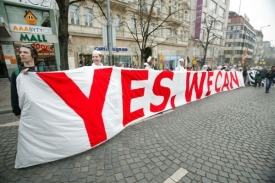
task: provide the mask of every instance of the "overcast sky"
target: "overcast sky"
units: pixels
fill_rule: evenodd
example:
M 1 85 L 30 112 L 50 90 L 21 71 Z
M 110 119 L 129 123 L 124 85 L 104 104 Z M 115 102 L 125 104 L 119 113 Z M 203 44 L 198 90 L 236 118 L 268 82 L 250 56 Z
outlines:
M 250 23 L 255 29 L 260 30 L 260 27 L 271 25 L 268 27 L 262 28 L 262 31 L 264 36 L 263 40 L 266 41 L 271 41 L 272 46 L 274 46 L 275 44 L 275 0 L 234 0 L 230 0 L 230 4 L 229 11 L 235 11 L 237 14 L 239 10 L 240 1 L 241 1 L 240 11 L 240 15 L 244 16 L 245 13 L 249 18 L 250 19 Z

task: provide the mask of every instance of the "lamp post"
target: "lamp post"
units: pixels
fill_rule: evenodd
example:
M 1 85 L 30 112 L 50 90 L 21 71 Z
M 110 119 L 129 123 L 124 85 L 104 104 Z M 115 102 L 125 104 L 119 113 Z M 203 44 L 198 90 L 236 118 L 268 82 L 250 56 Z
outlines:
M 260 31 L 262 28 L 268 27 L 271 25 L 266 25 L 268 26 L 264 26 L 260 27 Z

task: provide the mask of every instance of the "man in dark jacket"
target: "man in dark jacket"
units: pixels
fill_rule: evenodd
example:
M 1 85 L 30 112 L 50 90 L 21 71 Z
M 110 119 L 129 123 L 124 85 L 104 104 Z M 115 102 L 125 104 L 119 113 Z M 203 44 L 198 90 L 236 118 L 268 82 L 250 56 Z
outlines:
M 269 93 L 269 90 L 273 81 L 273 80 L 275 77 L 275 66 L 273 66 L 272 65 L 271 70 L 268 71 L 265 77 L 266 77 L 266 93 Z
M 17 86 L 16 79 L 19 73 L 27 74 L 27 72 L 39 72 L 38 58 L 38 54 L 35 48 L 28 44 L 22 44 L 19 49 L 19 53 L 21 61 L 23 64 L 23 66 L 19 67 L 19 72 L 18 70 L 13 71 L 13 72 L 11 75 L 11 103 L 13 112 L 19 119 L 21 116 L 21 110 L 19 106 L 19 100 L 17 90 Z M 48 71 L 48 70 L 44 65 L 43 67 L 43 71 Z
M 262 79 L 264 79 L 267 73 L 267 68 L 268 67 L 264 66 L 261 71 L 262 73 Z

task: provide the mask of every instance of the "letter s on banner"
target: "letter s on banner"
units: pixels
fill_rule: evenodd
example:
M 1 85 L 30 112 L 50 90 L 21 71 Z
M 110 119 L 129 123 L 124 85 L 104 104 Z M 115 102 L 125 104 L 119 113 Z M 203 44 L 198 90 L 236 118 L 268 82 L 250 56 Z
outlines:
M 173 80 L 174 72 L 166 71 L 162 71 L 156 78 L 153 85 L 153 93 L 157 96 L 163 96 L 164 98 L 162 103 L 158 105 L 153 105 L 155 104 L 150 103 L 150 111 L 153 112 L 159 112 L 164 110 L 168 102 L 171 92 L 170 88 L 168 87 L 161 86 L 160 82 L 161 84 L 162 79 L 167 78 L 171 80 Z
M 145 88 L 131 89 L 131 82 L 134 80 L 138 81 L 141 80 L 148 80 L 148 75 L 149 71 L 147 70 L 140 70 L 136 71 L 130 70 L 121 70 L 121 78 L 122 90 L 123 110 L 123 125 L 125 126 L 132 121 L 136 119 L 140 118 L 144 116 L 144 109 L 142 108 L 137 110 L 133 112 L 131 112 L 131 99 L 139 97 L 144 96 L 145 90 Z

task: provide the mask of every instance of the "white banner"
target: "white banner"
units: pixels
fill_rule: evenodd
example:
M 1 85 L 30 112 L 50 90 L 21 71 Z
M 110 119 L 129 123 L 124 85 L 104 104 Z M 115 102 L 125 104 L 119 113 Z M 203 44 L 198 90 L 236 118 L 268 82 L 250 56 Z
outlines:
M 22 112 L 20 122 L 18 138 L 18 147 L 15 164 L 15 168 L 21 168 L 43 163 L 49 162 L 71 156 L 88 150 L 106 141 L 116 135 L 125 128 L 128 124 L 148 117 L 163 111 L 180 106 L 189 102 L 204 98 L 213 94 L 238 88 L 244 86 L 242 73 L 238 71 L 190 72 L 178 72 L 146 70 L 123 69 L 116 67 L 92 68 L 94 67 L 83 67 L 77 69 L 60 72 L 30 73 L 27 75 L 19 75 L 17 81 L 17 85 Z

